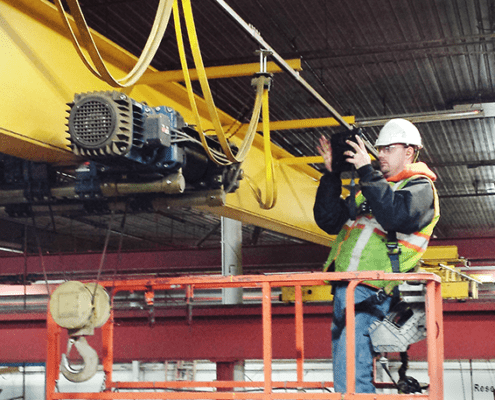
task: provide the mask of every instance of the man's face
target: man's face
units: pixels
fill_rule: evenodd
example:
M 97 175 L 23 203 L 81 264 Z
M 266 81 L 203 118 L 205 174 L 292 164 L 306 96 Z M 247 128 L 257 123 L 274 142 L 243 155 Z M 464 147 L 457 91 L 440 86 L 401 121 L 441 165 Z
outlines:
M 412 147 L 407 147 L 403 144 L 392 144 L 387 146 L 381 146 L 377 148 L 378 152 L 378 159 L 380 162 L 380 168 L 385 178 L 391 177 L 401 172 L 407 164 L 411 162 L 411 152 L 413 152 Z

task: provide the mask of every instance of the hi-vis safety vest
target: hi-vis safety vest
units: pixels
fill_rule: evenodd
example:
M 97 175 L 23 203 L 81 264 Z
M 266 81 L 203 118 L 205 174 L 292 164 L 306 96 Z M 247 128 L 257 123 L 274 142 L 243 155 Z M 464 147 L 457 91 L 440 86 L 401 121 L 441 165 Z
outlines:
M 329 255 L 323 271 L 327 271 L 330 265 L 335 261 L 335 272 L 341 272 L 379 270 L 389 273 L 393 272 L 391 262 L 386 244 L 388 240 L 387 233 L 371 214 L 357 216 L 356 221 L 348 220 L 339 233 Z M 390 182 L 394 191 L 402 188 L 413 179 L 424 178 L 429 180 L 433 188 L 434 200 L 434 216 L 431 222 L 418 232 L 408 234 L 396 233 L 398 244 L 400 250 L 399 259 L 401 273 L 407 272 L 415 267 L 426 250 L 430 237 L 439 218 L 439 201 L 437 192 L 433 183 L 429 178 L 423 175 L 415 175 L 398 182 Z M 366 283 L 379 288 L 387 288 L 395 286 L 391 281 L 371 281 Z M 366 200 L 360 192 L 356 197 L 357 208 Z

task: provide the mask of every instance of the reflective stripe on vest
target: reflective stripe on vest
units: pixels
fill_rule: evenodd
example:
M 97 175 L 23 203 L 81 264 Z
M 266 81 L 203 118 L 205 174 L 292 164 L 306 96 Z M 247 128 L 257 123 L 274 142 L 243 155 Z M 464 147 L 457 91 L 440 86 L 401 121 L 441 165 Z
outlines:
M 347 271 L 358 271 L 358 268 L 362 254 L 366 246 L 373 235 L 378 233 L 383 232 L 380 224 L 375 219 L 368 216 L 361 216 L 356 220 L 351 229 L 359 229 L 362 231 L 356 244 L 352 252 L 350 262 Z

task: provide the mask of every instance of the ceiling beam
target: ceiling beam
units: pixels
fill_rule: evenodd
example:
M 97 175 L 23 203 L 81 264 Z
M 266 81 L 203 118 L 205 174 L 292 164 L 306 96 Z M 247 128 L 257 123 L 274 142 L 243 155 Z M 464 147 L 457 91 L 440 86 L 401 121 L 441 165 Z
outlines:
M 273 131 L 289 130 L 298 129 L 305 129 L 319 127 L 336 127 L 341 125 L 335 118 L 329 118 L 313 118 L 292 120 L 288 120 L 270 121 L 270 130 Z M 355 116 L 345 116 L 341 118 L 343 118 L 347 123 L 351 125 L 355 123 Z M 239 128 L 242 132 L 246 132 L 249 124 L 243 124 Z M 257 127 L 257 131 L 262 131 L 262 123 L 259 123 Z M 225 130 L 230 127 L 224 127 Z
M 190 274 L 199 272 L 204 273 L 221 273 L 221 249 L 215 248 L 175 249 L 154 251 L 108 252 L 101 270 L 102 276 L 112 276 L 116 273 L 120 275 L 128 274 L 141 275 L 152 273 L 164 275 Z M 290 272 L 321 271 L 329 253 L 328 247 L 311 243 L 299 244 L 292 243 L 285 245 L 244 246 L 242 252 L 243 273 L 252 274 L 275 272 Z M 43 276 L 45 272 L 50 279 L 57 279 L 69 275 L 76 279 L 94 279 L 101 263 L 101 253 L 81 253 L 62 254 L 44 254 L 42 264 L 38 255 L 2 257 L 2 267 L 0 271 L 0 280 L 12 280 L 8 278 L 19 276 L 26 273 L 36 279 Z M 495 265 L 495 238 L 481 238 L 479 239 L 467 239 L 449 240 L 433 239 L 423 259 L 431 261 L 440 260 L 453 260 L 461 257 L 474 264 L 491 262 Z
M 247 76 L 251 76 L 251 77 L 260 72 L 260 63 L 248 63 L 246 64 L 242 64 L 218 66 L 204 68 L 208 79 L 220 79 Z M 180 82 L 184 81 L 183 70 L 175 70 L 173 71 L 149 71 L 144 74 L 143 75 L 138 82 L 138 84 L 153 85 L 169 82 Z M 284 72 L 278 65 L 273 62 L 268 62 L 266 66 L 266 72 L 271 73 L 279 73 Z M 286 61 L 295 71 L 301 71 L 302 69 L 300 59 L 293 59 Z M 190 69 L 189 72 L 191 80 L 198 80 L 198 74 L 196 69 Z
M 479 47 L 482 44 L 492 43 L 495 39 L 495 33 L 487 33 L 487 34 L 464 36 L 422 41 L 395 43 L 388 43 L 384 45 L 360 47 L 360 46 L 345 47 L 340 49 L 333 49 L 330 51 L 326 48 L 307 51 L 303 51 L 284 53 L 283 57 L 292 58 L 300 57 L 306 60 L 329 60 L 354 57 L 352 58 L 357 58 L 369 56 L 387 55 L 402 54 L 400 55 L 419 53 L 429 55 L 448 50 L 445 55 L 452 56 L 452 48 L 460 48 L 464 49 L 468 46 L 475 46 Z M 465 51 L 461 54 L 473 54 L 471 51 L 467 52 Z
M 133 252 L 109 252 L 105 257 L 105 262 L 101 271 L 103 276 L 117 274 L 141 274 L 156 273 L 165 275 L 169 274 L 214 273 L 221 273 L 221 253 L 220 248 L 198 248 L 196 249 L 187 249 Z M 255 273 L 283 271 L 320 271 L 330 251 L 327 247 L 314 244 L 296 244 L 292 243 L 288 245 L 256 246 L 243 246 L 243 268 L 246 273 Z M 68 274 L 75 279 L 95 279 L 102 257 L 100 253 L 81 253 L 79 254 L 44 254 L 42 264 L 38 255 L 2 257 L 2 267 L 0 271 L 0 279 L 22 275 L 26 272 L 35 279 L 46 272 L 50 279 L 57 279 Z
M 364 119 L 356 120 L 356 126 L 364 128 L 367 127 L 382 126 L 391 119 L 396 118 L 401 118 L 406 119 L 413 123 L 418 123 L 439 122 L 444 121 L 477 118 L 483 118 L 486 116 L 493 116 L 491 115 L 485 115 L 482 103 L 479 107 L 471 109 L 455 108 L 452 110 L 445 110 L 421 113 L 397 114 L 384 117 L 379 117 L 368 119 Z

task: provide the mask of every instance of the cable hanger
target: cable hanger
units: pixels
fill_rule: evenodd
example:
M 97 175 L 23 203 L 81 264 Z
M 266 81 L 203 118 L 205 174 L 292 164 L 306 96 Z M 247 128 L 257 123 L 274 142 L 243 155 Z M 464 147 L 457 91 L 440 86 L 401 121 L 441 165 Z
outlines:
M 272 78 L 271 74 L 267 73 L 267 57 L 273 53 L 269 50 L 263 49 L 259 50 L 260 58 L 260 71 L 252 81 L 258 83 L 256 80 L 260 80 L 263 84 L 262 111 L 262 120 L 263 140 L 265 167 L 265 185 L 266 191 L 264 200 L 260 189 L 253 180 L 253 179 L 246 175 L 247 181 L 254 193 L 261 208 L 267 210 L 271 209 L 275 206 L 277 198 L 277 189 L 275 181 L 275 169 L 271 147 L 270 125 L 269 108 L 269 93 Z

